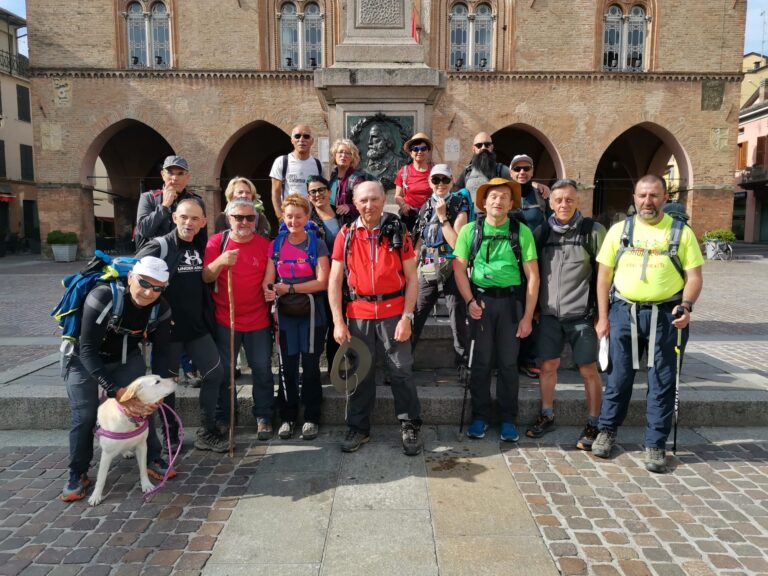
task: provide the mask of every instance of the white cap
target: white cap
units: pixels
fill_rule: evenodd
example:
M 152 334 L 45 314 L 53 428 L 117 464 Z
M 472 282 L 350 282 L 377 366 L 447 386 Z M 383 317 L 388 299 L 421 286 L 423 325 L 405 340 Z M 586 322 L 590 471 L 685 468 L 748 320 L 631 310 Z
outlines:
M 525 162 L 529 163 L 533 166 L 533 159 L 529 155 L 523 154 L 518 155 L 514 156 L 510 164 L 510 168 L 514 167 L 517 163 L 521 162 Z
M 452 177 L 452 174 L 450 168 L 447 164 L 436 164 L 431 168 L 430 176 L 435 175 L 443 175 L 448 177 Z
M 169 273 L 167 265 L 165 261 L 159 258 L 152 256 L 145 256 L 138 261 L 134 266 L 132 271 L 133 273 L 143 277 L 148 277 L 163 283 L 167 282 L 169 277 Z

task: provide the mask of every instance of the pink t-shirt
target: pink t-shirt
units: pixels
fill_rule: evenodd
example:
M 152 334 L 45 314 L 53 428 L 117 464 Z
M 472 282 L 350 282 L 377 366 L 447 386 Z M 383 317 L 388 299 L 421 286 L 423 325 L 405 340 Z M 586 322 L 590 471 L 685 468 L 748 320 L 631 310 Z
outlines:
M 263 293 L 262 285 L 269 256 L 269 242 L 259 235 L 255 235 L 248 243 L 237 243 L 230 234 L 225 250 L 239 249 L 237 261 L 233 267 L 233 293 L 235 317 L 235 331 L 244 332 L 264 329 L 270 325 L 269 311 Z M 217 290 L 213 292 L 216 323 L 228 327 L 230 323 L 228 292 L 228 275 L 226 267 L 220 274 L 216 282 Z M 221 254 L 220 248 L 222 232 L 210 238 L 206 247 L 204 265 L 207 266 Z

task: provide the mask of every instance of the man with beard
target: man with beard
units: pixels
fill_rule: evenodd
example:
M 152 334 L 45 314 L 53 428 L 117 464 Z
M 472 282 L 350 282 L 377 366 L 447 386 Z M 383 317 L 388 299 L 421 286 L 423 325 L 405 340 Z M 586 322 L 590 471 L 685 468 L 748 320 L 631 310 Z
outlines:
M 476 192 L 479 186 L 487 182 L 492 178 L 500 177 L 506 179 L 510 179 L 510 172 L 507 166 L 497 161 L 491 136 L 485 132 L 480 132 L 473 139 L 473 157 L 457 179 L 455 185 L 456 191 L 465 188 L 469 189 L 473 203 L 476 198 Z
M 395 150 L 395 143 L 391 135 L 378 124 L 373 124 L 369 131 L 368 148 L 366 153 L 367 163 L 366 161 L 365 171 L 381 182 L 386 189 L 394 187 L 394 179 L 398 169 L 402 163 Z

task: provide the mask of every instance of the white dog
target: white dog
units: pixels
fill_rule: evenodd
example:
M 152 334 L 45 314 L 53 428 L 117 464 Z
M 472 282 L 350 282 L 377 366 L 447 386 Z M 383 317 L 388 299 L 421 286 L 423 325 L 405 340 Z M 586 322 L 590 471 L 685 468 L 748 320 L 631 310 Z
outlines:
M 98 425 L 107 435 L 99 434 L 99 443 L 102 450 L 95 487 L 88 501 L 93 507 L 103 500 L 103 491 L 111 463 L 116 456 L 134 451 L 138 462 L 142 492 L 146 493 L 154 487 L 147 475 L 147 446 L 146 441 L 148 434 L 146 421 L 137 421 L 127 416 L 120 407 L 120 403 L 115 399 L 109 398 L 98 408 Z M 135 397 L 145 404 L 153 404 L 175 392 L 177 384 L 172 380 L 160 378 L 154 374 L 135 379 L 128 387 L 120 400 L 125 401 Z M 109 437 L 117 434 L 120 438 Z M 140 430 L 138 434 L 132 434 Z

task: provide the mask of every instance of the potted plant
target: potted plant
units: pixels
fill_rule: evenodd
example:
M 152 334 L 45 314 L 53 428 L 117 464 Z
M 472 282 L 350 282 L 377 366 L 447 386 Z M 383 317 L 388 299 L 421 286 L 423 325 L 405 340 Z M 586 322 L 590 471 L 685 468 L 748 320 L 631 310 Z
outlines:
M 53 230 L 47 236 L 47 243 L 51 248 L 56 262 L 71 262 L 76 260 L 78 242 L 78 238 L 76 232 L 66 232 L 59 230 Z
M 707 259 L 712 260 L 718 258 L 723 251 L 731 252 L 730 243 L 736 241 L 736 236 L 730 229 L 720 228 L 704 232 L 703 238 Z

